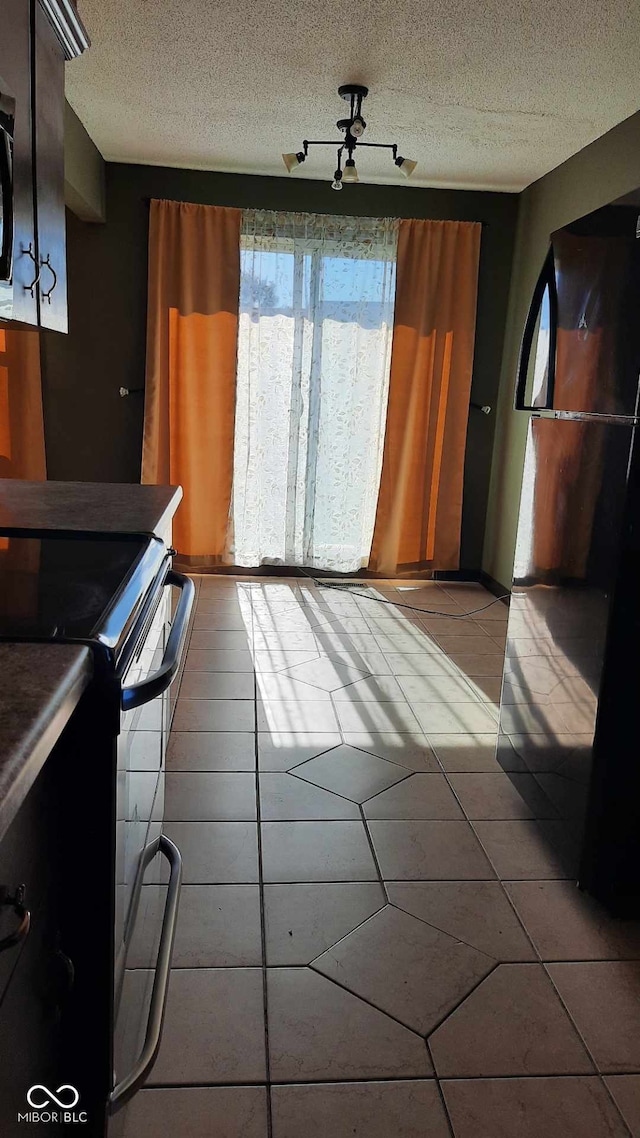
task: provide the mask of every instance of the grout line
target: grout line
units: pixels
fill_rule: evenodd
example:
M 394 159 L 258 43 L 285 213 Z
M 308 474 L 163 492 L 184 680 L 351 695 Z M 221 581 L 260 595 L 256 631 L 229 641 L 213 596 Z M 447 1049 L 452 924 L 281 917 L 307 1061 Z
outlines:
M 440 1078 L 437 1071 L 431 1047 L 427 1038 L 425 1044 L 434 1072 L 435 1081 L 438 1093 L 450 1134 L 451 1138 L 455 1138 L 455 1134 L 453 1125 L 442 1087 Z
M 273 1132 L 272 1107 L 270 1089 L 270 1061 L 267 966 L 266 943 L 266 928 L 261 817 L 260 777 L 258 743 L 258 691 L 257 676 L 254 669 L 254 738 L 256 817 L 258 860 L 258 886 L 259 890 L 263 996 L 264 1033 L 267 1119 L 267 1138 L 272 1138 Z M 254 614 L 251 606 L 251 617 L 252 635 Z
M 364 813 L 363 807 L 360 803 L 359 808 L 362 822 L 370 849 L 374 864 L 385 899 L 386 903 L 389 904 L 389 898 L 385 880 L 383 876 L 371 834 L 369 830 L 368 823 Z
M 367 997 L 355 992 L 334 977 L 328 975 L 315 966 L 315 961 L 305 967 L 343 991 L 347 992 L 350 996 L 374 1009 L 409 1032 L 423 1041 L 425 1041 L 425 1035 L 415 1028 L 410 1026 L 395 1015 L 374 1002 Z M 436 1028 L 432 1028 L 428 1034 L 430 1034 Z M 288 966 L 284 966 L 285 971 Z

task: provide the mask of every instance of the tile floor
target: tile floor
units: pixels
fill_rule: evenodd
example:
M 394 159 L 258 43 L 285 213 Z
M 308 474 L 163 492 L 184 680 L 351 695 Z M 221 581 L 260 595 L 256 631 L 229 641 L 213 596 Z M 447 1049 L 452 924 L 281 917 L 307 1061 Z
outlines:
M 199 577 L 195 614 L 167 760 L 165 829 L 184 852 L 184 881 L 164 1037 L 149 1083 L 127 1110 L 125 1138 L 213 1138 L 510 1138 L 640 1138 L 640 926 L 613 922 L 577 891 L 538 783 L 521 770 L 505 773 L 493 757 L 507 612 L 499 602 L 472 618 L 452 619 L 493 600 L 478 584 L 381 585 L 337 592 L 298 579 Z M 421 615 L 395 605 L 412 604 L 444 615 Z

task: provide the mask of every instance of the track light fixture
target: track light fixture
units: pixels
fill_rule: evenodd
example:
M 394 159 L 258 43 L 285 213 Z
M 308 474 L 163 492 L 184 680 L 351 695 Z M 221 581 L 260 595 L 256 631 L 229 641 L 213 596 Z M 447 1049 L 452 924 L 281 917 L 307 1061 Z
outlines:
M 337 155 L 338 161 L 331 188 L 335 190 L 341 190 L 345 182 L 355 183 L 360 180 L 354 157 L 356 147 L 361 146 L 391 150 L 394 162 L 404 176 L 409 178 L 417 165 L 416 161 L 399 156 L 397 144 L 370 143 L 361 141 L 367 125 L 362 115 L 362 102 L 368 94 L 368 87 L 356 84 L 346 84 L 338 88 L 338 95 L 350 104 L 350 117 L 337 120 L 337 127 L 344 135 L 344 141 L 338 146 Z M 281 155 L 289 174 L 306 159 L 309 147 L 317 145 L 336 145 L 330 141 L 303 140 L 303 151 Z M 345 150 L 347 155 L 343 170 L 342 157 Z

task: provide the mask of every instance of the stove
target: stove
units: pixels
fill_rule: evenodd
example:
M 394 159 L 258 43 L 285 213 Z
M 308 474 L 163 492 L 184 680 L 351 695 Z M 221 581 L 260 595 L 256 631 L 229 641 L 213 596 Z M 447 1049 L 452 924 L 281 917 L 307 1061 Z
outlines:
M 162 540 L 142 534 L 101 534 L 70 531 L 0 530 L 0 641 L 83 643 L 94 653 L 94 679 L 89 692 L 92 706 L 91 737 L 84 740 L 90 788 L 93 768 L 95 784 L 106 788 L 110 802 L 99 801 L 100 818 L 107 818 L 100 847 L 107 850 L 109 887 L 103 903 L 110 906 L 108 958 L 111 962 L 109 1097 L 104 1110 L 115 1114 L 141 1085 L 154 1062 L 159 1045 L 167 989 L 181 877 L 180 851 L 162 834 L 165 754 L 170 724 L 169 686 L 178 672 L 194 596 L 193 581 L 172 570 L 170 556 Z M 139 916 L 154 908 L 151 895 L 164 898 L 160 868 L 161 855 L 169 861 L 170 874 L 164 907 L 155 905 L 157 934 L 147 936 L 153 953 L 145 963 L 145 986 L 132 982 L 143 973 L 131 967 L 129 957 Z M 78 975 L 76 981 L 91 1000 L 96 977 Z M 139 1054 L 134 1056 L 121 1040 L 145 1039 Z M 79 808 L 90 811 L 94 803 L 83 799 Z

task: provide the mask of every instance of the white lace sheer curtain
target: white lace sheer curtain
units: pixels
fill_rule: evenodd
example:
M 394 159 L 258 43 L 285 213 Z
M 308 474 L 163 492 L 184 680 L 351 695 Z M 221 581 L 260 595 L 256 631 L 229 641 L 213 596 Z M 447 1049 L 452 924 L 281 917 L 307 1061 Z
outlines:
M 233 485 L 234 562 L 239 565 L 288 564 L 350 572 L 368 564 L 380 478 L 387 404 L 393 320 L 398 222 L 394 220 L 248 210 L 244 212 L 241 243 L 241 279 Z

